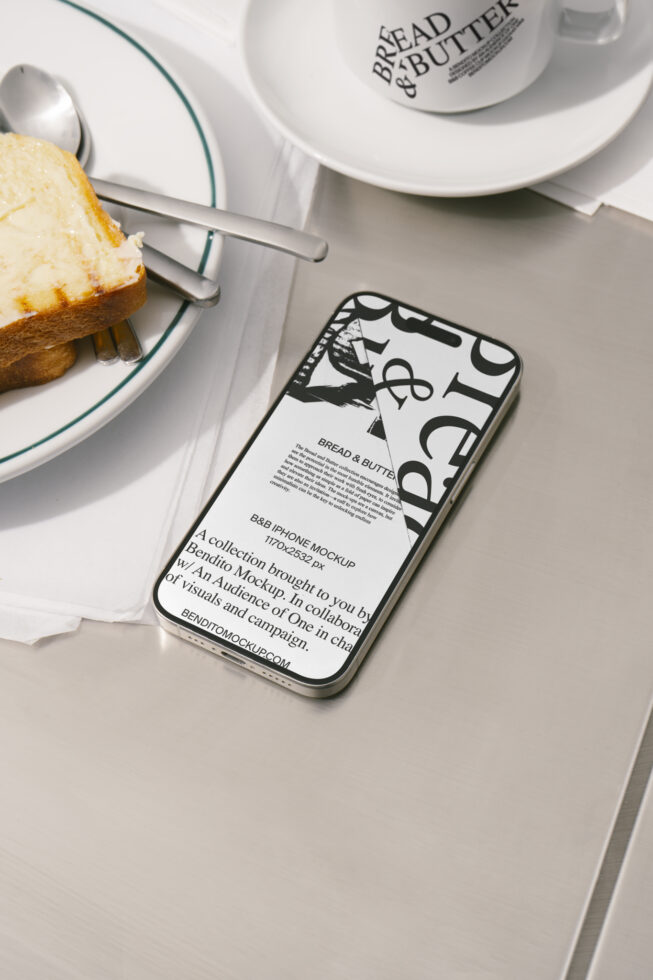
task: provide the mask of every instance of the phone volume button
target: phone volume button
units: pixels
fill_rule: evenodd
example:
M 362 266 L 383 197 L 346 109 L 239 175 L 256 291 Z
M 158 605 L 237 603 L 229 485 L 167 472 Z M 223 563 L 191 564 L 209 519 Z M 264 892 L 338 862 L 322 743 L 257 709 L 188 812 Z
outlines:
M 466 486 L 469 480 L 472 475 L 476 465 L 476 460 L 472 460 L 469 464 L 463 475 L 452 493 L 450 500 L 452 507 L 459 498 Z

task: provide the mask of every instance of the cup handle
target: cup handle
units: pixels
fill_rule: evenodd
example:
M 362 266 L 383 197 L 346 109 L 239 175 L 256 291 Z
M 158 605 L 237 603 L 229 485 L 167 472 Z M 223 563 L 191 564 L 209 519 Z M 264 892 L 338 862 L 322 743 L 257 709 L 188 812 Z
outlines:
M 628 12 L 629 0 L 614 0 L 613 9 L 595 12 L 577 10 L 565 7 L 562 12 L 558 30 L 560 36 L 576 41 L 603 44 L 618 39 L 623 30 Z

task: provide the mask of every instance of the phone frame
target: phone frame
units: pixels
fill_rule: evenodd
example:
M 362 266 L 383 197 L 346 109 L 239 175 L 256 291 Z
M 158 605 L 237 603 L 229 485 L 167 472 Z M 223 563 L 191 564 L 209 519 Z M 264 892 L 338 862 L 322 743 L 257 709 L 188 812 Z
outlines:
M 231 478 L 285 395 L 304 362 L 344 305 L 359 295 L 374 295 L 392 304 L 398 301 L 376 291 L 366 290 L 356 292 L 344 298 L 319 332 L 235 460 L 157 577 L 153 591 L 154 607 L 162 626 L 168 631 L 221 657 L 227 662 L 249 670 L 296 693 L 315 698 L 330 697 L 340 692 L 350 683 L 409 581 L 462 492 L 493 437 L 518 397 L 523 371 L 523 360 L 508 344 L 440 316 L 400 303 L 404 307 L 480 339 L 501 344 L 515 355 L 517 371 L 495 415 L 490 417 L 470 458 L 426 525 L 423 534 L 414 544 L 394 576 L 363 630 L 337 672 L 326 678 L 312 679 L 275 665 L 197 626 L 192 626 L 167 611 L 158 598 L 159 587 Z

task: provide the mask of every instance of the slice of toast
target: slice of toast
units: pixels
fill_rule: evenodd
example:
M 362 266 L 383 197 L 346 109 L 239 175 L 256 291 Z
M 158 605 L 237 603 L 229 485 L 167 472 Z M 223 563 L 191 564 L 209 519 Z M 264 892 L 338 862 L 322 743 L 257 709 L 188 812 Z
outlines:
M 27 355 L 8 365 L 0 366 L 0 393 L 13 389 L 44 384 L 62 376 L 76 361 L 77 352 L 74 342 L 70 341 L 45 350 L 35 352 Z
M 88 335 L 115 324 L 134 313 L 146 300 L 145 272 L 137 239 L 125 237 L 116 222 L 104 211 L 76 158 L 50 143 L 16 134 L 0 134 L 0 366 L 10 364 L 30 354 Z

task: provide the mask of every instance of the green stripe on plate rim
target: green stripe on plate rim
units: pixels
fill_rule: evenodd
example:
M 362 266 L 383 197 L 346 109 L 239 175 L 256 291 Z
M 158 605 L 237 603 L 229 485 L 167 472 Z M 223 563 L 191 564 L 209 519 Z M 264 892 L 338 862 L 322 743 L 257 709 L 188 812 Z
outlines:
M 209 148 L 204 132 L 192 106 L 176 81 L 152 54 L 136 40 L 120 28 L 99 14 L 84 7 L 70 0 L 54 0 L 57 2 L 66 5 L 99 22 L 131 44 L 149 60 L 172 87 L 181 100 L 193 123 L 200 139 L 209 174 L 212 206 L 216 205 L 215 173 Z M 138 374 L 161 348 L 189 306 L 190 302 L 184 301 L 176 314 L 154 347 L 118 385 L 97 402 L 63 426 L 31 444 L 0 459 L 0 465 L 24 454 L 47 442 L 76 425 L 106 403 Z M 204 271 L 213 239 L 215 233 L 208 231 L 203 252 L 198 267 L 200 274 Z

